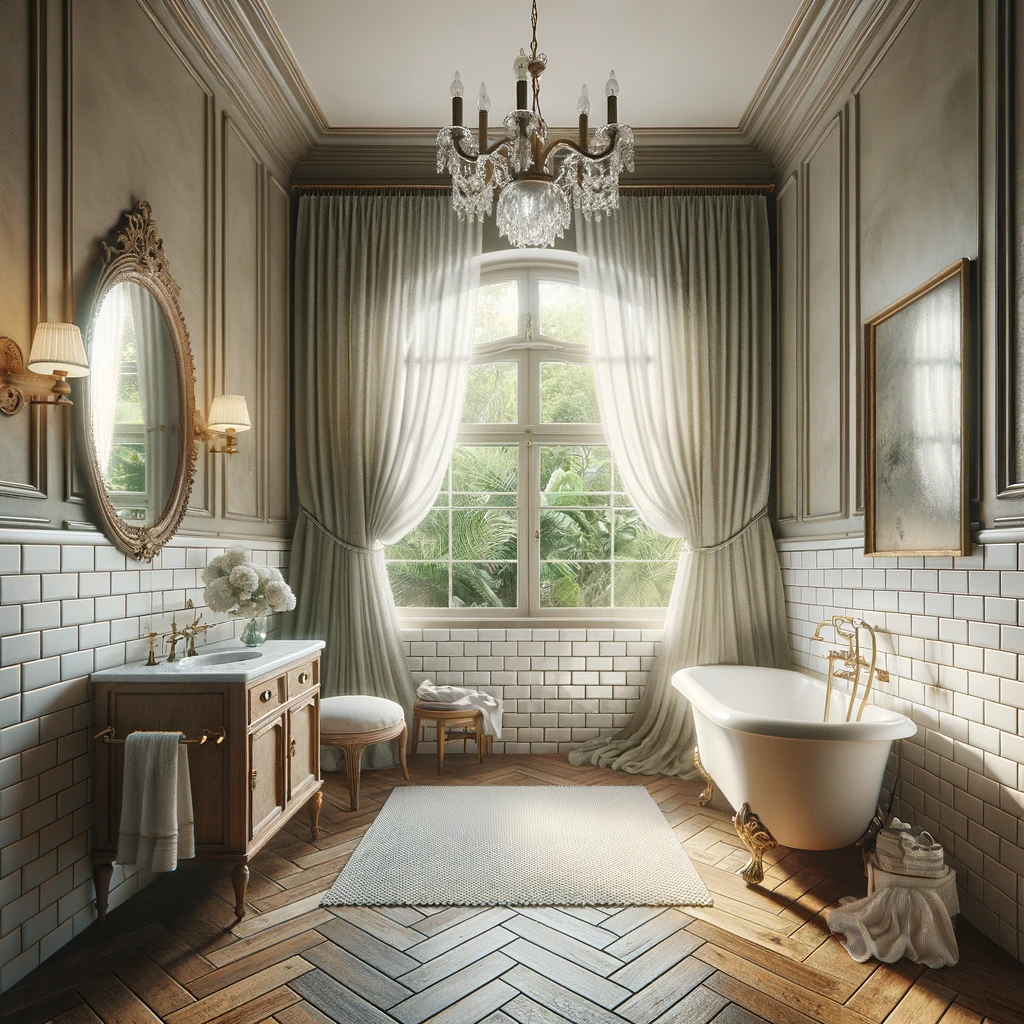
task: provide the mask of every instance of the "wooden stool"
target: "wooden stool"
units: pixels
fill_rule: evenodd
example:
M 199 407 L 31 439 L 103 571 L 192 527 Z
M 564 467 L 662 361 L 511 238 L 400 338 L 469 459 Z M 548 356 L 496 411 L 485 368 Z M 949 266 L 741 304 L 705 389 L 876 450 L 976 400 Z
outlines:
M 479 709 L 454 709 L 432 706 L 428 703 L 419 703 L 414 705 L 414 721 L 412 745 L 412 755 L 417 753 L 421 722 L 434 722 L 437 733 L 437 774 L 442 774 L 444 759 L 445 743 L 461 739 L 465 742 L 473 734 L 477 745 L 478 763 L 482 762 L 484 753 L 490 753 L 492 737 L 483 735 L 483 716 Z M 451 737 L 447 734 L 448 727 L 462 727 L 463 731 Z
M 369 745 L 398 737 L 398 756 L 404 780 L 409 780 L 406 758 L 406 750 L 408 730 L 403 709 L 399 703 L 384 698 L 356 695 L 344 695 L 320 699 L 321 744 L 340 748 L 344 751 L 351 810 L 358 811 L 361 761 L 363 750 Z

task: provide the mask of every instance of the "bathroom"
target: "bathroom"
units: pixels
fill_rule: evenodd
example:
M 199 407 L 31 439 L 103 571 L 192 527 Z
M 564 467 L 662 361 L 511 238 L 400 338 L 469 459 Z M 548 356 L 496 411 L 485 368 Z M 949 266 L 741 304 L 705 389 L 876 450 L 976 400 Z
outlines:
M 74 409 L 26 405 L 0 423 L 0 767 L 0 1023 L 9 993 L 49 985 L 66 962 L 70 986 L 37 1013 L 45 1021 L 86 1005 L 103 1020 L 124 989 L 162 1019 L 215 995 L 233 945 L 268 934 L 290 944 L 249 973 L 303 957 L 331 913 L 317 904 L 378 807 L 405 783 L 386 743 L 364 756 L 357 831 L 346 834 L 349 794 L 338 749 L 323 746 L 321 844 L 308 850 L 305 812 L 289 820 L 250 871 L 247 914 L 236 927 L 230 865 L 185 863 L 166 877 L 115 863 L 109 882 L 108 922 L 96 922 L 94 875 L 99 756 L 104 753 L 91 674 L 146 660 L 153 632 L 162 666 L 171 650 L 162 638 L 201 617 L 197 645 L 238 643 L 246 621 L 208 607 L 203 571 L 236 545 L 253 565 L 280 570 L 299 601 L 294 613 L 269 618 L 270 637 L 323 638 L 321 696 L 332 694 L 330 616 L 350 616 L 310 583 L 322 560 L 310 539 L 311 439 L 335 436 L 313 397 L 331 367 L 300 352 L 304 203 L 441 194 L 436 132 L 453 118 L 449 85 L 455 67 L 465 79 L 465 124 L 477 127 L 477 79 L 488 81 L 492 141 L 513 101 L 512 56 L 528 41 L 530 4 L 473 14 L 474 29 L 445 42 L 446 13 L 426 19 L 409 3 L 405 30 L 351 4 L 193 0 L 16 0 L 0 5 L 0 98 L 5 140 L 0 179 L 0 332 L 27 358 L 37 323 L 87 323 L 103 250 L 145 202 L 155 223 L 188 339 L 200 422 L 227 425 L 214 400 L 243 395 L 250 428 L 197 438 L 191 480 L 169 479 L 183 515 L 169 517 L 154 558 L 138 560 L 111 540 L 118 527 L 96 502 L 82 398 L 101 374 L 68 378 Z M 1004 1005 L 985 1004 L 970 976 L 985 961 L 1018 971 L 1024 944 L 1024 480 L 1017 429 L 1024 411 L 1015 358 L 1022 275 L 1017 266 L 1019 81 L 1024 14 L 1013 0 L 729 1 L 717 20 L 699 4 L 640 4 L 617 29 L 540 0 L 537 34 L 549 58 L 544 113 L 576 138 L 578 77 L 589 80 L 591 130 L 607 121 L 604 80 L 615 66 L 620 120 L 635 129 L 635 166 L 620 182 L 660 201 L 711 185 L 764 202 L 772 282 L 762 321 L 770 354 L 764 444 L 769 538 L 781 572 L 783 649 L 758 660 L 825 678 L 829 646 L 812 639 L 833 614 L 861 618 L 878 632 L 873 704 L 908 716 L 917 732 L 896 741 L 877 803 L 942 843 L 959 885 L 961 966 L 922 974 L 906 961 L 871 983 L 896 994 L 887 1008 L 867 990 L 870 962 L 856 965 L 835 938 L 802 957 L 841 984 L 799 1005 L 810 1019 L 883 1019 L 905 999 L 900 1019 L 1019 1020 Z M 475 560 L 436 548 L 419 520 L 387 542 L 399 630 L 386 656 L 394 679 L 483 689 L 504 702 L 502 733 L 478 766 L 475 741 L 450 745 L 438 780 L 436 731 L 428 724 L 408 762 L 413 784 L 558 785 L 647 786 L 669 818 L 687 807 L 675 830 L 699 870 L 719 854 L 723 877 L 745 859 L 721 792 L 699 814 L 690 738 L 647 775 L 569 763 L 569 752 L 629 728 L 664 649 L 678 539 L 640 523 L 655 555 L 600 561 L 617 580 L 596 602 L 558 590 L 543 504 L 524 487 L 516 524 Z M 867 554 L 865 324 L 961 259 L 966 290 L 961 482 L 955 485 L 968 554 Z M 564 367 L 562 398 L 588 403 L 594 384 L 569 328 L 543 349 L 525 343 L 580 314 L 572 300 L 585 221 L 577 210 L 554 248 L 520 257 L 485 217 L 477 270 L 493 333 L 483 341 L 468 393 L 492 395 L 509 363 L 525 382 L 539 365 Z M 765 899 L 715 874 L 714 906 L 661 940 L 717 949 L 692 1019 L 772 1019 L 765 981 L 725 933 L 747 898 L 746 942 L 793 936 L 767 921 Z M 512 476 L 563 479 L 578 467 L 557 460 L 570 448 L 607 458 L 602 424 L 583 414 L 565 431 L 546 426 L 543 383 L 521 398 L 522 413 L 457 424 L 459 452 L 512 451 Z M 793 861 L 794 913 L 811 917 L 859 884 L 857 852 Z M 162 997 L 119 968 L 91 969 L 82 952 L 106 929 L 153 929 L 129 947 L 174 979 Z M 257 1000 L 249 1019 L 297 1020 L 315 1001 L 282 972 L 237 1000 Z M 488 1013 L 529 1020 L 516 998 L 541 1002 L 501 972 L 478 981 L 479 990 L 520 993 Z M 422 523 L 455 531 L 457 487 L 447 476 Z M 482 577 L 458 566 L 516 565 L 495 576 L 491 608 L 459 608 Z M 415 58 L 420 34 L 436 65 L 420 82 L 395 71 Z M 654 590 L 615 609 L 614 587 L 635 578 Z M 607 485 L 621 516 L 637 512 L 621 482 Z M 431 592 L 435 576 L 400 571 L 428 560 L 449 583 Z M 905 401 L 926 411 L 938 401 L 931 383 Z M 679 997 L 657 1005 L 665 1015 L 686 996 L 685 978 L 667 975 Z M 200 937 L 202 965 L 185 954 L 189 927 Z M 80 995 L 95 976 L 113 977 L 102 995 Z M 300 901 L 311 922 L 301 932 L 288 915 Z M 601 46 L 593 70 L 578 51 Z M 759 512 L 752 506 L 713 544 Z

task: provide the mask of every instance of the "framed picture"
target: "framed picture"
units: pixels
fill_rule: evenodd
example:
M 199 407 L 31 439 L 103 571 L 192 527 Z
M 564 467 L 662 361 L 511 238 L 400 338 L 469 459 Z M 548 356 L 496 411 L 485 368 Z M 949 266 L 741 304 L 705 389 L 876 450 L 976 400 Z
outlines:
M 970 299 L 969 295 L 970 260 L 961 259 L 865 323 L 864 373 L 865 417 L 865 555 L 965 555 L 970 553 L 968 406 Z

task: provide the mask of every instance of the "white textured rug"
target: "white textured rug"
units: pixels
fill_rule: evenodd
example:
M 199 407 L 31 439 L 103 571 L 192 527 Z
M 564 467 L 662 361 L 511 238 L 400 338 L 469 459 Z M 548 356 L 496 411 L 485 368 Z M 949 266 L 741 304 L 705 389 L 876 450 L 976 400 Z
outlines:
M 589 787 L 437 787 L 404 787 L 395 789 L 322 901 L 323 906 L 350 905 L 474 906 L 485 905 L 623 906 L 712 905 L 712 897 L 652 797 L 643 786 Z

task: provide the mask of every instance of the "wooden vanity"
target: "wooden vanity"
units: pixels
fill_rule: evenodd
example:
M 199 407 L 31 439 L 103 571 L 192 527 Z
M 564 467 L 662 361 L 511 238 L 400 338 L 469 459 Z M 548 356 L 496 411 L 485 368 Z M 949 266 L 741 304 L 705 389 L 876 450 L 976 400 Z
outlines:
M 182 731 L 187 743 L 194 812 L 196 859 L 231 862 L 237 919 L 244 917 L 250 860 L 305 804 L 313 837 L 317 835 L 321 802 L 319 701 L 321 641 L 270 641 L 251 651 L 235 640 L 209 645 L 195 658 L 149 666 L 139 663 L 96 672 L 91 678 L 96 704 L 96 772 L 94 870 L 98 919 L 104 920 L 118 839 L 124 758 L 124 738 L 133 731 Z

